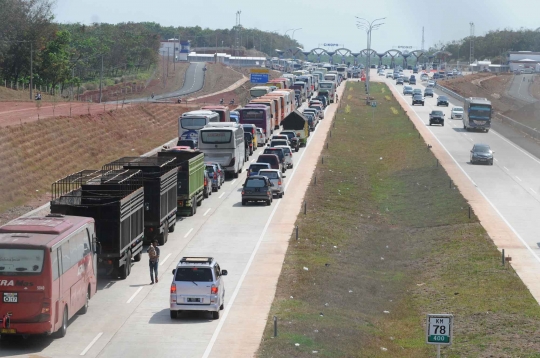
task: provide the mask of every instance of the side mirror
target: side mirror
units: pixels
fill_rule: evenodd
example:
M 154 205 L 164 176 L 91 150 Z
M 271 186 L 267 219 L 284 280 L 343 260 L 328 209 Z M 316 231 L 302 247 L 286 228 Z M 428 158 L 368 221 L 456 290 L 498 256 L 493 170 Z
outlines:
M 473 153 L 473 150 L 470 150 L 471 153 Z
M 226 270 L 222 270 L 221 273 L 222 276 L 226 276 L 228 273 L 228 271 Z
M 176 270 L 177 269 L 173 269 L 172 272 L 173 276 L 175 274 Z

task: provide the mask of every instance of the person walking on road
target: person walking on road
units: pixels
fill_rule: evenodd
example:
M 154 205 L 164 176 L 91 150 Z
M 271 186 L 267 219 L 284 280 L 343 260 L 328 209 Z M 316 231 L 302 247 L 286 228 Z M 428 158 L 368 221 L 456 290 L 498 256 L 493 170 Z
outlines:
M 147 250 L 148 256 L 149 254 L 149 263 L 151 282 L 150 284 L 154 284 L 154 276 L 155 278 L 155 283 L 158 283 L 158 267 L 160 252 L 160 250 L 158 246 L 158 241 L 156 240 L 155 239 Z

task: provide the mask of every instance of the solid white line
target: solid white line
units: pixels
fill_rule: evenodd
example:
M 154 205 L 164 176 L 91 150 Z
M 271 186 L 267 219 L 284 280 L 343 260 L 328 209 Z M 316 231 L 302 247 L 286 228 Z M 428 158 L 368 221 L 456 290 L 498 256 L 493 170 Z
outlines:
M 504 166 L 502 167 L 508 171 L 510 170 Z
M 184 238 L 187 238 L 189 235 L 194 229 L 192 228 L 185 234 Z
M 167 260 L 171 255 L 171 253 L 169 253 L 164 259 L 160 261 L 159 266 L 162 266 Z
M 529 189 L 535 194 L 537 194 L 537 192 L 531 188 Z
M 217 198 L 221 199 L 223 196 L 224 194 L 225 196 L 225 192 L 224 192 Z
M 231 185 L 235 185 L 234 184 L 237 180 L 238 179 L 234 179 L 231 183 Z
M 128 304 L 132 302 L 132 301 L 136 296 L 142 289 L 144 287 L 139 287 L 139 289 L 130 297 L 126 303 Z
M 204 212 L 203 216 L 206 216 L 209 212 L 211 209 L 210 207 L 209 209 L 207 209 L 205 213 Z
M 246 266 L 230 299 L 224 310 L 223 317 L 219 321 L 218 325 L 202 357 L 204 358 L 208 358 L 227 317 L 231 307 L 232 307 L 249 269 L 257 253 L 261 243 L 276 212 L 279 206 L 282 201 L 278 201 L 266 223 L 261 234 L 251 255 Z M 289 178 L 288 182 L 285 188 L 286 190 L 291 181 L 290 180 L 294 175 L 304 155 L 308 150 L 304 150 L 300 157 L 299 161 L 295 165 L 293 172 Z M 310 139 L 306 145 L 305 149 L 309 147 L 311 141 Z M 314 134 L 318 127 L 312 132 Z
M 103 334 L 103 332 L 101 332 L 96 335 L 96 336 L 89 344 L 80 354 L 80 356 L 84 356 L 97 341 Z
M 498 159 L 494 158 L 495 161 L 498 162 Z
M 514 177 L 521 182 L 523 181 L 517 176 Z

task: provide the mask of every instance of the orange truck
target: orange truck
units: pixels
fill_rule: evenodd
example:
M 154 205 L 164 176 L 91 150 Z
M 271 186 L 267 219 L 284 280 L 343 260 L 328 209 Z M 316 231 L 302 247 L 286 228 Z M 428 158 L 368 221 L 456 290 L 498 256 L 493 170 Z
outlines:
M 278 91 L 274 91 L 267 94 L 266 97 L 270 97 L 277 98 L 279 101 L 281 109 L 280 116 L 281 119 L 280 122 L 289 114 L 289 104 L 285 93 L 281 93 L 281 90 L 276 90 Z

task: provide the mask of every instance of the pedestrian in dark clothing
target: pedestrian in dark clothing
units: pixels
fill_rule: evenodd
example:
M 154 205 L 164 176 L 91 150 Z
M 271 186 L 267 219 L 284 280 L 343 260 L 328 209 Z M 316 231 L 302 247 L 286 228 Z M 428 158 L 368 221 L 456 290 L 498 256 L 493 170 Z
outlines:
M 158 246 L 158 241 L 154 240 L 151 245 L 147 250 L 147 252 L 149 256 L 149 266 L 150 270 L 151 284 L 154 284 L 154 276 L 156 284 L 158 281 L 158 267 L 160 252 L 160 250 Z

